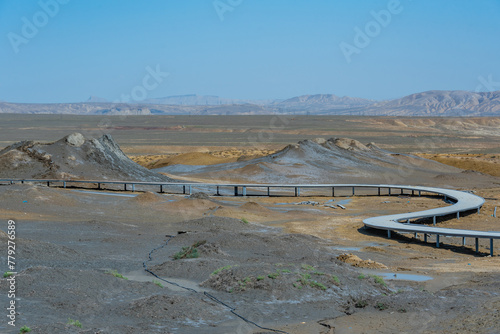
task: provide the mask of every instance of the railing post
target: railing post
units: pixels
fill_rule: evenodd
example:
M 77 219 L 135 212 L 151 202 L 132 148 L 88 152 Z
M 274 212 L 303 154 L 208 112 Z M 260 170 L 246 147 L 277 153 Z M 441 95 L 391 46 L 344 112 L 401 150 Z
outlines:
M 433 216 L 433 225 L 436 226 L 436 216 Z
M 245 196 L 246 196 L 246 186 L 243 186 L 242 189 L 242 195 Z
M 436 236 L 436 247 L 439 248 L 439 237 L 440 237 L 438 233 Z
M 388 234 L 388 237 L 390 240 L 391 236 L 391 230 L 387 230 Z
M 332 197 L 335 197 L 335 187 L 332 187 Z
M 128 184 L 124 183 L 124 191 L 127 191 L 127 185 Z
M 216 188 L 216 192 L 217 196 L 220 196 L 220 186 L 217 186 Z
M 490 254 L 492 258 L 494 254 L 493 247 L 493 238 L 490 238 Z
M 475 252 L 478 253 L 479 249 L 479 242 L 478 238 L 475 238 Z
M 238 186 L 234 186 L 234 196 L 238 196 Z

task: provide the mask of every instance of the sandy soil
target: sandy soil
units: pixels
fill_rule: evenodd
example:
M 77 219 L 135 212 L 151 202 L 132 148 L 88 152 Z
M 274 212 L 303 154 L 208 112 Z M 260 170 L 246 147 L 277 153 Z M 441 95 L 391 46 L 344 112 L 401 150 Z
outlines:
M 433 160 L 450 166 L 457 167 L 462 169 L 471 170 L 498 177 L 500 176 L 500 154 L 474 154 L 470 153 L 466 154 L 422 154 L 417 154 L 424 158 Z

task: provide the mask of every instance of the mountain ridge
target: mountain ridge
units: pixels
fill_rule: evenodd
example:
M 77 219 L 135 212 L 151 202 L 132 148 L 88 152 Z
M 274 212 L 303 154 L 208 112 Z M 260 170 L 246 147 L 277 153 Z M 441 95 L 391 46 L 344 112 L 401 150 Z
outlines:
M 355 97 L 345 96 L 340 97 L 334 94 L 322 94 L 302 95 L 283 100 L 242 100 L 221 98 L 217 96 L 203 96 L 194 94 L 173 96 L 161 98 L 153 98 L 142 101 L 130 103 L 117 103 L 107 102 L 102 98 L 91 96 L 86 102 L 74 103 L 13 103 L 0 101 L 0 113 L 51 114 L 104 115 L 254 115 L 279 114 L 348 115 L 412 116 L 442 116 L 451 117 L 455 116 L 462 117 L 500 116 L 500 91 L 486 92 L 477 92 L 454 90 L 432 90 L 411 94 L 397 99 L 378 101 Z

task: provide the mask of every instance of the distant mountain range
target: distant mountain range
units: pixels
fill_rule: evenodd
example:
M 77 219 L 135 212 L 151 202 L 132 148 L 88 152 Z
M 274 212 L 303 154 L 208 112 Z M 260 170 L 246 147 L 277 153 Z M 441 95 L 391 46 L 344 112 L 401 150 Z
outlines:
M 93 115 L 105 114 L 114 115 L 146 115 L 150 114 L 165 115 L 183 114 L 198 115 L 253 115 L 276 114 L 361 115 L 421 116 L 500 116 L 500 91 L 490 92 L 446 91 L 428 91 L 420 93 L 412 94 L 399 99 L 380 101 L 345 96 L 341 97 L 331 94 L 304 95 L 284 100 L 243 100 L 222 98 L 217 96 L 201 96 L 193 94 L 160 98 L 152 98 L 138 102 L 124 103 L 114 103 L 98 97 L 92 96 L 85 102 L 48 104 L 0 102 L 0 113 L 86 114 Z

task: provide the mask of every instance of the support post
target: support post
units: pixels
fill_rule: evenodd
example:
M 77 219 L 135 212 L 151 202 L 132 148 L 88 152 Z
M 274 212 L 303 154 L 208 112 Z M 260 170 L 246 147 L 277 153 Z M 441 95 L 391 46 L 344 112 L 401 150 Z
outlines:
M 427 235 L 428 234 L 424 233 L 424 242 L 427 243 Z
M 466 244 L 466 237 L 462 237 L 462 246 L 465 246 Z
M 270 197 L 270 187 L 267 187 L 267 196 Z
M 189 185 L 189 195 L 193 194 L 192 193 L 192 187 L 193 186 Z
M 407 224 L 410 224 L 410 219 L 407 219 Z
M 127 185 L 128 184 L 124 183 L 124 191 L 127 191 Z
M 238 188 L 236 185 L 234 188 L 234 196 L 238 196 Z
M 66 181 L 63 182 L 63 187 L 66 188 Z
M 494 210 L 493 217 L 497 218 L 495 217 L 497 217 L 497 208 L 496 206 Z M 479 212 L 479 207 L 478 209 L 478 214 Z
M 335 187 L 332 187 L 332 197 L 335 197 Z
M 352 196 L 356 195 L 355 194 L 355 187 L 352 187 Z
M 412 196 L 414 196 L 414 190 L 412 190 Z
M 132 184 L 132 192 L 135 192 L 135 184 Z
M 187 186 L 183 185 L 183 194 L 186 194 L 186 187 Z
M 216 189 L 217 193 L 216 191 L 217 196 L 220 196 L 220 186 L 217 186 Z
M 401 189 L 401 195 L 403 195 L 404 194 L 403 189 L 402 187 Z
M 417 239 L 418 238 L 418 234 L 416 231 L 414 234 L 414 238 Z
M 243 186 L 242 189 L 242 195 L 245 196 L 246 196 L 246 186 Z
M 163 185 L 160 185 L 160 193 L 163 193 Z
M 419 193 L 418 191 L 419 194 L 419 198 L 421 195 L 421 191 L 419 189 Z
M 388 188 L 388 195 L 391 196 L 391 188 Z
M 436 236 L 436 247 L 439 248 L 439 239 L 440 235 L 438 233 Z
M 493 238 L 490 238 L 490 254 L 492 258 L 494 254 L 493 247 Z
M 380 187 L 378 187 L 378 196 L 380 196 Z
M 457 213 L 457 219 L 461 218 L 460 217 L 460 213 L 458 211 Z
M 478 253 L 479 249 L 479 239 L 477 238 L 475 238 L 475 252 Z
M 50 181 L 47 181 L 47 187 L 50 187 Z
M 433 225 L 436 226 L 436 216 L 433 216 Z
M 101 183 L 98 183 L 98 190 L 102 189 L 101 188 Z
M 388 232 L 388 237 L 390 240 L 391 236 L 391 230 L 386 231 Z

